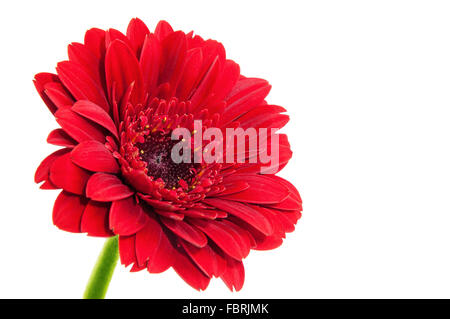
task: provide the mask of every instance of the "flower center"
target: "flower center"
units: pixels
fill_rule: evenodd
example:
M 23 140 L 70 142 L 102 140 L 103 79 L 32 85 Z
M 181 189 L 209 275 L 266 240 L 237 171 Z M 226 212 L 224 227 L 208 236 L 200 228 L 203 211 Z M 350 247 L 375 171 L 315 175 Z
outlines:
M 165 188 L 176 188 L 180 187 L 187 188 L 196 174 L 194 164 L 190 163 L 175 163 L 171 157 L 171 152 L 174 145 L 180 141 L 171 140 L 169 136 L 159 135 L 148 135 L 144 143 L 137 143 L 136 145 L 139 150 L 141 160 L 147 164 L 147 174 L 156 180 L 160 178 L 165 182 Z

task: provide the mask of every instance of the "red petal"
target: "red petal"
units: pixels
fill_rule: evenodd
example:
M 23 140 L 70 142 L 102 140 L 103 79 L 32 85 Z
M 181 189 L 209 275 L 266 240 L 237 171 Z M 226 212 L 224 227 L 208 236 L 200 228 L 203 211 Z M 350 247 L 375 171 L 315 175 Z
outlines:
M 209 96 L 216 81 L 218 76 L 220 66 L 220 62 L 219 57 L 216 57 L 196 89 L 190 99 L 195 110 L 197 106 L 204 104 L 205 99 Z
M 52 189 L 50 190 L 58 189 L 58 187 L 57 187 L 52 183 L 50 183 L 52 182 L 48 180 L 46 181 L 42 184 L 41 185 L 39 188 L 44 190 L 48 190 Z
M 86 232 L 89 236 L 104 237 L 109 237 L 114 235 L 109 228 L 109 221 L 108 223 L 109 215 L 110 205 L 105 203 L 96 202 L 90 199 L 84 211 L 81 221 L 81 232 Z
M 86 205 L 86 199 L 80 196 L 68 193 L 69 192 L 62 191 L 57 198 L 54 204 L 53 213 L 53 223 L 59 228 L 66 231 L 71 232 L 77 233 L 81 232 L 80 226 L 82 215 Z
M 45 85 L 48 83 L 54 82 L 58 82 L 59 80 L 57 76 L 53 74 L 49 73 L 37 73 L 33 81 L 34 85 L 40 96 L 47 106 L 48 108 L 51 112 L 52 113 L 56 112 L 57 108 L 57 107 L 52 101 L 45 93 Z
M 147 264 L 151 272 L 160 272 L 165 270 L 172 265 L 172 247 L 168 239 L 159 222 L 151 215 L 144 228 L 141 229 L 136 235 L 136 253 L 138 264 L 141 265 Z
M 147 215 L 141 206 L 134 199 L 130 197 L 125 199 L 119 200 L 112 203 L 110 211 L 109 220 L 110 227 L 114 233 L 122 236 L 126 236 L 135 234 L 145 226 L 149 219 Z
M 168 228 L 176 235 L 182 238 L 193 245 L 200 248 L 206 246 L 208 241 L 205 235 L 201 231 L 194 227 L 183 221 L 177 221 L 173 219 L 161 217 L 162 223 Z
M 224 212 L 221 212 L 215 209 L 214 210 L 210 209 L 192 208 L 193 209 L 188 209 L 182 211 L 185 216 L 197 218 L 213 219 L 220 218 L 224 218 L 228 215 Z M 220 212 L 220 217 L 219 215 Z
M 278 176 L 274 175 L 271 178 L 278 182 L 286 187 L 296 200 L 301 203 L 302 201 L 301 197 L 298 191 L 293 184 L 292 184 L 288 181 Z M 281 136 L 280 137 L 281 139 Z
M 136 57 L 125 43 L 119 40 L 114 40 L 106 51 L 105 63 L 106 81 L 110 96 L 113 90 L 113 83 L 115 83 L 115 95 L 114 99 L 119 102 L 120 102 L 125 93 L 132 83 L 135 83 L 131 95 L 130 100 L 133 105 L 135 105 L 143 102 L 144 95 L 142 74 Z M 113 98 L 111 95 L 111 101 Z
M 223 274 L 226 268 L 226 260 L 210 246 L 208 245 L 202 248 L 196 247 L 184 241 L 180 240 L 180 242 L 183 247 L 188 255 L 205 274 L 210 277 L 214 276 L 218 277 Z
M 249 184 L 249 188 L 241 192 L 220 197 L 222 198 L 237 201 L 260 204 L 274 204 L 279 203 L 286 199 L 289 195 L 289 190 L 283 185 L 278 182 L 269 175 L 253 175 L 235 174 L 225 178 L 224 182 L 230 183 L 233 181 L 244 180 Z
M 119 252 L 120 260 L 123 265 L 128 266 L 131 264 L 136 262 L 136 255 L 135 246 L 136 236 L 132 235 L 134 236 L 119 236 Z
M 58 110 L 55 114 L 56 120 L 61 126 L 64 130 L 68 134 L 77 141 L 80 142 L 88 140 L 96 140 L 101 142 L 105 142 L 105 136 L 102 131 L 95 123 L 91 122 L 80 116 L 71 110 L 67 108 L 63 108 Z
M 50 144 L 67 147 L 72 148 L 78 143 L 73 139 L 62 129 L 56 129 L 52 131 L 51 131 L 47 138 L 47 142 Z
M 143 79 L 145 87 L 145 92 L 149 92 L 151 94 L 156 90 L 159 74 L 161 54 L 161 46 L 158 40 L 154 34 L 150 34 L 145 40 L 142 50 L 140 60 L 140 66 L 142 71 Z
M 214 220 L 206 221 L 199 219 L 191 219 L 190 222 L 202 231 L 207 235 L 226 253 L 232 257 L 239 260 L 243 259 L 247 256 L 249 251 L 244 247 L 243 243 L 243 239 L 236 235 L 235 233 L 231 232 L 229 227 L 224 223 L 220 221 Z
M 183 69 L 186 52 L 186 38 L 184 32 L 178 31 L 171 34 L 165 38 L 162 42 L 162 48 L 161 65 L 163 66 L 160 72 L 159 79 L 159 83 L 163 83 L 167 82 L 170 83 L 171 87 L 174 88 L 178 82 L 181 76 Z
M 73 149 L 71 153 L 71 158 L 74 163 L 85 169 L 96 172 L 117 173 L 119 172 L 119 166 L 116 159 L 115 159 L 110 151 L 106 148 L 104 144 L 94 140 L 81 142 Z
M 267 205 L 268 208 L 273 208 L 283 210 L 302 210 L 302 203 L 295 199 L 295 198 L 293 194 L 290 194 L 285 200 L 279 203 L 270 205 Z
M 251 109 L 263 103 L 264 99 L 270 91 L 271 87 L 267 81 L 260 79 L 244 78 L 239 80 L 227 98 L 227 107 L 226 107 L 223 115 L 222 122 L 225 125 Z
M 49 176 L 50 169 L 56 159 L 57 159 L 66 153 L 70 151 L 69 147 L 64 149 L 61 149 L 54 152 L 45 158 L 41 163 L 37 169 L 35 174 L 35 178 L 34 178 L 36 183 L 39 183 L 45 180 L 48 180 Z
M 197 290 L 201 291 L 206 289 L 210 282 L 210 278 L 205 275 L 193 262 L 186 254 L 185 252 L 180 252 L 175 256 L 175 261 L 173 267 L 177 274 L 187 283 L 192 287 Z
M 147 262 L 148 271 L 152 273 L 159 273 L 168 269 L 173 263 L 174 250 L 166 234 L 163 230 L 159 222 L 151 215 L 144 228 L 141 229 L 136 235 L 136 252 L 138 264 L 142 265 Z
M 84 71 L 95 81 L 98 87 L 103 87 L 102 78 L 104 78 L 103 73 L 101 68 L 100 59 L 86 46 L 82 44 L 78 43 L 73 43 L 69 45 L 68 50 L 69 60 L 74 62 L 83 67 Z
M 254 227 L 261 232 L 266 235 L 270 235 L 274 232 L 271 224 L 269 220 L 263 215 L 258 212 L 258 211 L 247 205 L 242 204 L 238 202 L 223 200 L 216 198 L 208 198 L 204 200 L 204 204 L 205 203 L 220 209 L 243 220 Z
M 44 88 L 45 88 L 44 92 L 52 101 L 55 105 L 59 108 L 72 105 L 74 101 L 70 95 L 62 85 L 62 84 L 55 82 L 50 82 L 45 84 Z
M 215 101 L 223 100 L 230 92 L 237 82 L 239 78 L 240 74 L 240 69 L 239 65 L 234 62 L 230 60 L 226 60 L 222 71 L 220 75 L 220 81 L 216 81 L 216 85 L 211 89 L 214 94 Z
M 120 179 L 114 175 L 103 173 L 95 173 L 91 177 L 87 183 L 86 188 L 86 196 L 92 199 L 97 201 L 106 202 L 115 201 L 127 198 L 133 195 L 134 193 L 128 186 L 124 185 Z
M 280 114 L 280 112 L 285 112 L 286 110 L 280 107 L 275 106 L 271 105 L 262 105 L 254 108 L 237 119 L 243 129 L 252 128 L 258 129 L 261 128 L 273 128 L 280 129 L 286 125 L 289 121 L 289 116 L 285 114 Z
M 256 246 L 256 243 L 254 239 L 248 230 L 247 227 L 252 227 L 250 226 L 243 227 L 238 224 L 240 223 L 236 223 L 235 220 L 241 221 L 242 220 L 236 218 L 233 216 L 229 216 L 228 218 L 222 221 L 225 226 L 229 229 L 229 232 L 234 234 L 241 242 L 242 248 L 245 253 L 246 257 L 250 251 L 250 249 Z
M 104 56 L 105 50 L 105 31 L 97 28 L 92 28 L 85 33 L 84 42 L 86 47 L 99 59 L 100 59 Z
M 145 40 L 146 36 L 150 34 L 150 32 L 144 22 L 137 18 L 133 18 L 130 22 L 127 29 L 127 34 L 126 34 L 135 51 L 137 57 L 139 57 L 141 49 Z
M 163 217 L 165 217 L 174 220 L 178 221 L 182 221 L 184 218 L 184 214 L 175 212 L 159 210 L 160 209 L 155 209 L 155 212 L 159 215 Z
M 201 48 L 196 48 L 191 50 L 187 51 L 186 62 L 184 68 L 182 77 L 179 84 L 177 88 L 177 96 L 181 100 L 187 100 L 192 94 L 193 89 L 198 83 L 200 79 L 201 74 L 199 74 L 203 63 L 203 57 Z
M 83 100 L 75 103 L 71 109 L 75 112 L 107 129 L 110 132 L 119 140 L 116 126 L 108 113 L 99 106 L 89 101 Z
M 146 224 L 140 231 L 136 233 L 136 254 L 138 265 L 142 265 L 146 263 L 150 259 L 152 259 L 155 252 L 158 248 L 162 236 L 164 236 L 162 229 L 160 225 L 154 218 L 155 217 L 150 217 Z
M 141 198 L 154 208 L 156 209 L 170 212 L 171 211 L 176 211 L 180 209 L 176 206 L 172 205 L 172 203 L 170 202 L 153 199 L 149 196 L 143 195 L 141 195 Z
M 69 192 L 81 195 L 84 194 L 84 190 L 87 182 L 90 176 L 89 172 L 79 167 L 72 162 L 70 158 L 70 153 L 66 153 L 55 160 L 52 165 L 50 169 L 50 179 L 52 183 L 61 188 Z
M 88 100 L 102 107 L 107 111 L 109 110 L 109 105 L 104 94 L 102 87 L 78 64 L 70 61 L 64 61 L 59 63 L 58 62 L 57 71 L 58 75 L 64 85 L 77 100 Z
M 163 20 L 162 20 L 160 21 L 159 21 L 155 29 L 154 33 L 160 41 L 162 40 L 172 33 L 173 33 L 173 30 L 169 23 Z
M 222 274 L 221 278 L 230 290 L 240 291 L 243 286 L 245 278 L 245 272 L 244 267 L 242 261 L 237 261 L 231 258 L 227 258 L 227 267 L 226 271 Z
M 115 29 L 111 28 L 106 31 L 105 38 L 106 48 L 109 48 L 112 42 L 116 40 L 119 40 L 126 44 L 127 46 L 131 48 L 131 44 L 128 38 L 121 32 Z
M 215 195 L 216 196 L 221 196 L 228 195 L 240 192 L 249 188 L 250 187 L 249 184 L 244 181 L 235 181 L 235 182 L 224 184 L 225 190 Z

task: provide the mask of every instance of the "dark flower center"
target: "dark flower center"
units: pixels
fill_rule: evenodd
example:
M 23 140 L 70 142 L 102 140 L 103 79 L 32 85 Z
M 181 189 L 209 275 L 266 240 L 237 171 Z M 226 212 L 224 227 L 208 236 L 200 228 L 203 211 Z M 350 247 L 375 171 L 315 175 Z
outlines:
M 191 184 L 192 179 L 196 176 L 195 164 L 189 163 L 175 163 L 171 157 L 171 152 L 174 145 L 180 141 L 172 140 L 171 141 L 170 136 L 152 135 L 148 135 L 144 143 L 137 143 L 141 160 L 147 164 L 147 174 L 155 179 L 161 178 L 164 182 L 167 189 L 182 187 L 184 188 Z

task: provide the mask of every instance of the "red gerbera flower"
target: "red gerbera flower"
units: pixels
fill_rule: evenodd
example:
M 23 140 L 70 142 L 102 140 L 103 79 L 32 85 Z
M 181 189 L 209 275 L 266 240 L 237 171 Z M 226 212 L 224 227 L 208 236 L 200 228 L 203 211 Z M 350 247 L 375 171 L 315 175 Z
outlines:
M 274 174 L 261 174 L 262 162 L 250 163 L 175 163 L 168 155 L 175 142 L 170 137 L 173 130 L 179 126 L 194 130 L 194 120 L 202 120 L 202 131 L 210 127 L 225 128 L 282 128 L 289 120 L 282 107 L 267 104 L 265 99 L 271 88 L 266 80 L 241 76 L 237 63 L 227 59 L 222 45 L 214 40 L 204 40 L 200 36 L 173 30 L 167 22 L 161 20 L 153 34 L 140 19 L 132 19 L 125 35 L 113 28 L 106 31 L 94 28 L 86 31 L 84 43 L 71 43 L 68 48 L 69 60 L 58 63 L 55 74 L 40 73 L 35 76 L 34 85 L 61 127 L 48 134 L 48 143 L 64 147 L 45 158 L 36 171 L 35 180 L 44 189 L 62 189 L 54 204 L 53 221 L 56 226 L 66 231 L 104 237 L 118 235 L 120 259 L 125 266 L 132 265 L 131 271 L 146 269 L 152 273 L 160 273 L 171 267 L 190 285 L 199 290 L 205 289 L 212 277 L 220 277 L 230 289 L 241 290 L 244 279 L 243 261 L 251 249 L 266 250 L 278 247 L 288 231 L 292 232 L 297 221 L 301 217 L 302 203 L 299 193 L 293 185 Z M 279 141 L 279 166 L 275 173 L 286 165 L 292 154 L 286 134 L 272 133 L 267 138 L 268 143 Z

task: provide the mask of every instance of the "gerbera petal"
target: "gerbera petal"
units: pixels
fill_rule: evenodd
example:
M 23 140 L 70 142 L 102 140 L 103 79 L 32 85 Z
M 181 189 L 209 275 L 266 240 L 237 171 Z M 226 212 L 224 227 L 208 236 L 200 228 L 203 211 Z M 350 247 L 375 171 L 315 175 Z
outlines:
M 173 267 L 176 273 L 187 283 L 196 290 L 200 291 L 204 290 L 209 286 L 210 278 L 202 272 L 186 254 L 185 252 L 179 251 L 175 258 Z
M 230 228 L 222 221 L 213 220 L 209 221 L 198 219 L 191 219 L 190 222 L 191 223 L 205 233 L 209 237 L 225 252 L 232 257 L 236 259 L 240 260 L 244 258 L 248 255 L 248 250 L 243 244 L 243 239 L 232 232 L 230 232 Z
M 43 72 L 44 73 L 39 73 L 35 75 L 33 82 L 38 93 L 47 106 L 51 113 L 55 113 L 58 108 L 50 98 L 46 95 L 45 90 L 45 86 L 47 83 L 58 82 L 60 82 L 59 81 L 58 77 L 54 74 Z
M 161 272 L 169 268 L 172 264 L 173 257 L 172 250 L 173 249 L 166 234 L 163 230 L 159 222 L 151 215 L 145 226 L 136 234 L 136 253 L 138 265 L 143 265 L 146 263 L 150 272 Z
M 54 185 L 51 181 L 48 180 L 46 181 L 45 182 L 41 184 L 40 189 L 47 190 L 51 190 L 58 189 L 58 187 Z
M 169 35 L 174 32 L 172 28 L 169 23 L 163 20 L 162 20 L 160 21 L 159 21 L 155 29 L 154 33 L 160 41 L 167 37 Z
M 121 32 L 120 31 L 113 28 L 111 28 L 107 30 L 105 34 L 105 40 L 106 48 L 109 48 L 113 41 L 117 40 L 121 41 L 129 47 L 131 48 L 131 44 L 128 38 Z
M 203 105 L 202 103 L 211 93 L 213 87 L 217 79 L 219 73 L 220 65 L 220 61 L 218 55 L 211 65 L 203 78 L 199 84 L 199 85 L 195 90 L 192 96 L 190 99 L 193 105 L 194 111 L 199 105 Z
M 101 66 L 100 60 L 94 53 L 90 51 L 88 47 L 80 43 L 74 43 L 70 44 L 68 48 L 68 52 L 69 60 L 74 62 L 81 66 L 84 70 L 96 83 L 98 87 L 103 87 L 103 83 L 102 79 L 104 78 L 103 70 Z
M 71 153 L 71 158 L 74 163 L 81 167 L 94 172 L 117 173 L 119 172 L 119 166 L 116 159 L 115 159 L 110 151 L 106 148 L 104 144 L 94 140 L 81 142 L 73 149 Z
M 200 248 L 206 246 L 208 240 L 204 234 L 204 233 L 195 227 L 183 221 L 177 221 L 171 218 L 166 218 L 162 217 L 161 220 L 163 224 L 175 234 L 195 246 Z
M 137 59 L 127 44 L 120 40 L 114 40 L 108 48 L 105 57 L 105 67 L 106 81 L 111 100 L 112 100 L 113 83 L 115 83 L 115 94 L 114 99 L 119 102 L 121 101 L 125 93 L 132 83 L 134 84 L 130 99 L 131 103 L 135 105 L 143 102 L 144 95 L 143 86 L 143 80 L 141 70 Z
M 227 267 L 225 272 L 221 276 L 221 278 L 227 286 L 231 291 L 239 291 L 242 289 L 245 278 L 245 272 L 244 267 L 242 261 L 238 261 L 228 257 L 227 260 Z
M 224 112 L 222 120 L 222 124 L 225 125 L 235 119 L 240 115 L 261 104 L 270 91 L 271 87 L 266 80 L 252 78 L 244 78 L 239 80 L 227 98 L 227 105 Z
M 106 49 L 105 48 L 105 31 L 97 28 L 93 28 L 88 30 L 85 34 L 84 41 L 85 46 L 99 59 L 101 59 L 104 55 Z
M 274 174 L 271 178 L 277 182 L 285 186 L 297 201 L 301 203 L 302 201 L 300 194 L 295 186 L 287 180 L 275 175 Z
M 153 93 L 156 89 L 159 75 L 161 54 L 161 46 L 159 41 L 154 34 L 149 34 L 151 35 L 147 36 L 144 42 L 140 57 L 140 65 L 142 72 L 145 90 L 145 92 Z
M 224 257 L 218 253 L 209 245 L 207 245 L 203 248 L 199 248 L 186 242 L 187 241 L 180 240 L 180 244 L 181 244 L 188 255 L 205 274 L 210 277 L 214 276 L 219 277 L 225 272 L 227 263 Z
M 110 132 L 118 139 L 117 128 L 109 114 L 106 111 L 96 104 L 86 100 L 82 100 L 77 102 L 73 105 L 71 109 L 76 113 L 100 125 L 105 128 Z
M 128 26 L 126 35 L 130 41 L 135 52 L 137 57 L 139 57 L 146 36 L 150 34 L 150 32 L 144 22 L 137 18 L 133 18 L 130 22 Z
M 107 112 L 109 109 L 109 105 L 104 94 L 101 86 L 78 64 L 71 61 L 64 61 L 59 63 L 58 62 L 57 71 L 58 75 L 64 85 L 77 100 L 89 100 L 105 109 Z
M 273 128 L 280 129 L 286 125 L 289 121 L 289 116 L 285 114 L 280 114 L 280 112 L 285 112 L 286 110 L 277 106 L 266 105 L 256 107 L 237 119 L 243 129 L 252 128 L 258 129 L 261 128 Z
M 135 193 L 120 180 L 117 176 L 109 174 L 103 173 L 96 173 L 90 177 L 87 183 L 86 188 L 86 196 L 94 200 L 104 202 L 116 201 L 130 197 Z
M 158 209 L 155 209 L 155 213 L 156 211 L 160 216 L 164 217 L 177 221 L 182 221 L 184 218 L 184 214 L 176 212 L 166 211 Z M 181 212 L 180 210 L 179 212 Z
M 182 73 L 185 61 L 186 51 L 186 38 L 184 32 L 178 31 L 167 36 L 162 42 L 162 47 L 161 64 L 163 67 L 160 71 L 159 79 L 159 83 L 163 83 L 168 82 L 173 89 L 177 85 Z
M 55 201 L 53 211 L 53 223 L 59 228 L 66 231 L 71 232 L 77 233 L 81 232 L 80 225 L 83 212 L 86 206 L 87 200 L 82 197 L 77 195 L 71 194 L 63 190 L 59 195 Z
M 56 106 L 58 108 L 59 108 L 72 105 L 74 102 L 73 98 L 72 98 L 67 90 L 63 87 L 61 83 L 55 82 L 49 82 L 44 85 L 44 92 Z
M 154 216 L 150 215 L 146 224 L 136 235 L 136 253 L 138 264 L 142 265 L 146 262 L 149 273 L 159 273 L 168 269 L 173 263 L 174 253 L 174 249 L 167 235 L 162 228 L 159 222 L 155 218 Z
M 136 254 L 138 265 L 142 265 L 152 258 L 158 248 L 160 237 L 164 235 L 162 233 L 162 229 L 159 223 L 151 216 L 144 226 L 140 231 L 136 233 Z
M 58 110 L 55 114 L 56 120 L 58 123 L 64 130 L 67 133 L 74 139 L 79 142 L 90 140 L 96 140 L 100 142 L 105 142 L 105 136 L 100 127 L 96 124 L 82 117 L 74 112 L 70 109 L 66 108 L 63 108 Z
M 65 148 L 56 151 L 49 155 L 41 162 L 36 171 L 34 179 L 36 183 L 39 183 L 43 181 L 48 180 L 51 166 L 53 165 L 54 161 L 71 150 L 70 148 Z
M 134 198 L 129 197 L 129 198 L 114 201 L 111 206 L 109 217 L 109 224 L 112 231 L 116 234 L 123 236 L 127 236 L 132 235 L 136 233 L 144 227 L 149 220 L 149 218 L 142 208 L 142 206 L 135 201 Z
M 217 196 L 221 196 L 228 195 L 240 192 L 245 190 L 249 188 L 250 187 L 249 184 L 244 181 L 236 181 L 226 184 L 222 185 L 224 186 L 224 190 L 217 194 L 215 195 Z
M 114 235 L 109 228 L 109 217 L 110 203 L 103 203 L 90 200 L 87 204 L 84 211 L 81 221 L 81 232 L 86 232 L 89 236 L 104 237 L 109 237 Z
M 84 194 L 86 184 L 89 179 L 91 174 L 87 171 L 74 164 L 71 160 L 70 153 L 66 153 L 55 160 L 51 166 L 50 171 L 50 179 L 53 184 L 69 192 L 80 195 Z
M 182 77 L 179 84 L 177 88 L 177 96 L 182 100 L 187 100 L 192 94 L 194 86 L 198 84 L 199 78 L 201 76 L 200 72 L 199 72 L 203 64 L 203 57 L 201 48 L 196 48 L 191 50 L 187 51 L 186 57 L 186 61 L 183 72 Z
M 183 210 L 182 212 L 185 216 L 197 218 L 213 219 L 220 218 L 225 218 L 227 217 L 227 213 L 220 211 L 216 209 L 210 209 L 194 208 L 190 208 L 192 209 Z
M 245 180 L 249 184 L 249 188 L 241 192 L 223 196 L 220 198 L 237 201 L 260 204 L 274 204 L 279 203 L 286 199 L 289 195 L 289 190 L 283 185 L 279 183 L 269 175 L 232 175 L 223 180 L 229 182 L 237 180 Z
M 137 262 L 135 246 L 136 237 L 137 236 L 134 235 L 130 236 L 119 236 L 119 253 L 121 264 L 125 265 L 123 266 L 128 266 L 133 263 Z
M 242 203 L 216 198 L 209 198 L 204 200 L 204 203 L 220 209 L 245 221 L 266 235 L 271 235 L 273 232 L 272 226 L 269 220 L 263 215 L 258 212 L 258 211 L 247 205 L 241 204 Z
M 230 60 L 226 60 L 220 75 L 220 81 L 217 81 L 211 91 L 214 92 L 214 100 L 210 102 L 216 101 L 223 100 L 230 92 L 237 82 L 239 78 L 240 74 L 240 68 L 238 64 Z
M 293 194 L 290 194 L 286 199 L 279 203 L 275 204 L 267 205 L 268 208 L 273 208 L 283 210 L 302 210 L 302 203 L 300 202 L 296 199 L 295 198 Z
M 284 222 L 282 222 L 283 216 L 279 212 L 275 214 L 274 210 L 270 211 L 255 205 L 252 206 L 256 209 L 268 219 L 271 221 L 272 226 L 274 230 L 270 236 L 267 236 L 241 220 L 236 219 L 232 222 L 245 229 L 250 233 L 255 242 L 252 248 L 258 250 L 267 250 L 276 248 L 280 246 L 283 242 L 283 238 L 285 238 L 286 229 L 290 229 L 293 226 L 288 219 L 284 219 Z
M 76 145 L 77 145 L 77 141 L 76 141 L 69 136 L 63 129 L 56 129 L 52 131 L 51 131 L 47 138 L 47 142 L 50 144 L 67 147 L 72 148 Z
M 179 210 L 179 206 L 178 208 L 177 206 L 172 204 L 171 202 L 158 200 L 153 199 L 149 196 L 141 195 L 141 198 L 147 202 L 149 204 L 156 209 L 166 211 L 171 212 Z

